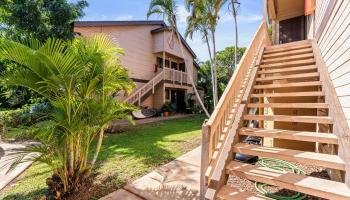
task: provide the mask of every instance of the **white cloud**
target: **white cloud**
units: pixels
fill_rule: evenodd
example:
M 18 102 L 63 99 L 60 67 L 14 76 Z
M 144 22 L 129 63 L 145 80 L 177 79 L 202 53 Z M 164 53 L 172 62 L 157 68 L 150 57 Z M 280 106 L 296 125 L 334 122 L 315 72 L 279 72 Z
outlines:
M 237 20 L 239 20 L 243 22 L 255 22 L 260 21 L 262 20 L 262 16 L 261 15 L 257 15 L 254 14 L 250 15 L 242 15 L 240 16 L 239 14 Z
M 184 5 L 181 5 L 177 7 L 177 9 L 178 23 L 181 25 L 185 25 L 186 23 L 187 18 L 190 14 L 187 10 Z
M 135 19 L 134 18 L 134 16 L 130 15 L 122 15 L 124 16 L 119 16 L 115 18 L 114 19 L 114 20 L 119 21 L 127 21 Z
M 255 22 L 263 20 L 261 15 L 251 14 L 242 14 L 238 13 L 237 19 L 238 23 L 241 22 Z M 223 13 L 221 11 L 220 15 L 220 19 L 219 21 L 223 22 L 232 21 L 233 19 L 232 14 L 227 12 Z

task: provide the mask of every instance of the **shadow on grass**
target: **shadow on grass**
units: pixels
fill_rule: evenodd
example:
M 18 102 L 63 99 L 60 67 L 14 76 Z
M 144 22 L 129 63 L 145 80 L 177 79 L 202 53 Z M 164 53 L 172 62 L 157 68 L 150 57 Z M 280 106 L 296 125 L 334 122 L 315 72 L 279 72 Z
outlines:
M 154 124 L 144 125 L 140 126 L 121 134 L 112 135 L 110 134 L 104 138 L 103 146 L 99 156 L 99 164 L 102 165 L 105 161 L 115 157 L 117 154 L 123 158 L 130 158 L 141 159 L 144 164 L 152 166 L 155 164 L 157 165 L 176 158 L 174 151 L 178 150 L 170 148 L 177 143 L 184 143 L 190 134 L 195 136 L 194 131 L 199 131 L 203 120 L 203 116 L 196 116 L 194 117 L 167 121 Z
M 16 193 L 18 194 L 11 194 L 6 196 L 1 199 L 3 200 L 27 200 L 40 199 L 41 195 L 42 196 L 48 195 L 48 190 L 44 188 L 43 189 L 37 190 L 24 194 Z
M 95 170 L 96 180 L 92 188 L 88 188 L 80 192 L 72 199 L 97 199 L 121 187 L 126 183 L 139 176 L 143 175 L 154 168 L 178 157 L 184 151 L 176 148 L 182 145 L 178 145 L 187 142 L 188 138 L 199 137 L 199 133 L 204 117 L 200 116 L 196 116 L 190 118 L 171 120 L 154 124 L 142 125 L 120 134 L 109 134 L 105 136 L 102 147 L 98 159 L 98 165 Z M 44 188 L 22 193 L 10 194 L 3 198 L 6 200 L 21 200 L 38 199 L 42 196 L 48 193 L 48 189 Z M 46 173 L 42 172 L 31 175 L 37 176 Z

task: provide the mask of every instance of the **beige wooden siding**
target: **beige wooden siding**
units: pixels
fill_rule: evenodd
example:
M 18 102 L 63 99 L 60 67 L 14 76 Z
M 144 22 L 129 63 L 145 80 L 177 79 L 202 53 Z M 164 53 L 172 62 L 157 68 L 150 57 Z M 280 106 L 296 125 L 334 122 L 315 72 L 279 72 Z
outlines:
M 170 31 L 166 31 L 165 34 L 165 43 L 163 42 L 163 38 L 164 32 L 156 33 L 155 32 L 153 40 L 154 44 L 153 47 L 153 51 L 154 53 L 158 53 L 164 51 L 179 58 L 183 57 L 181 52 L 180 45 L 179 41 L 174 33 Z M 193 78 L 195 83 L 197 83 L 197 74 L 195 74 L 196 70 L 194 65 L 193 64 L 194 58 L 192 55 L 185 46 L 183 46 L 185 57 L 187 61 L 189 71 L 188 74 L 194 74 Z M 175 59 L 175 61 L 180 62 L 182 61 L 179 59 Z M 187 82 L 190 82 L 189 78 Z
M 316 5 L 315 20 L 315 29 L 317 30 L 320 26 L 321 23 L 324 18 L 327 11 L 327 9 L 331 1 L 334 1 L 332 0 L 319 0 L 319 3 L 318 1 Z
M 154 67 L 155 61 L 155 57 L 152 53 L 153 43 L 151 30 L 161 27 L 159 26 L 154 26 L 146 25 L 144 26 L 117 26 L 95 27 L 76 27 L 75 31 L 80 33 L 84 36 L 99 33 L 103 33 L 108 34 L 111 39 L 117 44 L 125 50 L 125 55 L 121 57 L 121 61 L 124 66 L 129 70 L 130 77 L 140 79 L 149 80 L 155 76 Z
M 339 0 L 336 4 L 324 29 L 318 41 L 319 46 L 323 57 L 328 67 L 329 73 L 342 106 L 346 118 L 350 126 L 350 28 L 349 30 L 350 22 L 350 1 L 346 0 Z M 318 0 L 316 4 L 316 10 L 315 21 L 316 29 L 322 22 L 324 16 L 327 11 L 326 7 L 330 0 Z

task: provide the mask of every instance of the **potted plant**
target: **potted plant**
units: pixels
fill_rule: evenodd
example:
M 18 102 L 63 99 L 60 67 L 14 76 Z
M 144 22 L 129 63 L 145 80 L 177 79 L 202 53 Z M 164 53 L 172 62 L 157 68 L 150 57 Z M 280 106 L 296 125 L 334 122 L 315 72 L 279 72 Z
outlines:
M 168 102 L 169 103 L 166 103 L 162 106 L 161 111 L 163 112 L 163 116 L 166 117 L 168 117 L 171 113 L 172 112 L 176 109 L 174 105 L 172 103 Z

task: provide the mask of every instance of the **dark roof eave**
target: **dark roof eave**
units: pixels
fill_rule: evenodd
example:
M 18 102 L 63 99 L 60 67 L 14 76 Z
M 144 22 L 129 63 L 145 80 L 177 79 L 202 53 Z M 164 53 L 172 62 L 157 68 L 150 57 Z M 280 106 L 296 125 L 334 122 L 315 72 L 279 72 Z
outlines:
M 157 25 L 166 26 L 165 22 L 161 20 L 142 20 L 138 21 L 75 21 L 74 24 L 75 27 L 81 27 L 98 26 L 123 26 L 142 25 Z

